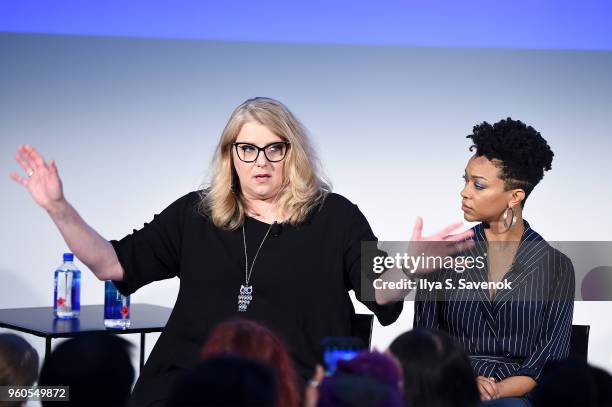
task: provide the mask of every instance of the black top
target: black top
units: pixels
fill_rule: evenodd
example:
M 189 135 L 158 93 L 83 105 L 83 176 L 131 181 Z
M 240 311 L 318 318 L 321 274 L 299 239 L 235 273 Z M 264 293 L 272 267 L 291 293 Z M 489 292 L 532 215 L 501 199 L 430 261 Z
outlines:
M 197 362 L 200 350 L 209 333 L 219 323 L 231 317 L 242 317 L 262 322 L 284 339 L 294 359 L 297 370 L 304 379 L 308 379 L 321 356 L 321 342 L 324 336 L 349 336 L 354 309 L 347 291 L 355 290 L 357 298 L 361 298 L 360 287 L 361 241 L 377 240 L 366 219 L 356 206 L 340 195 L 329 194 L 322 205 L 312 212 L 308 220 L 298 227 L 283 225 L 279 236 L 268 235 L 257 258 L 249 283 L 253 285 L 253 299 L 246 312 L 238 313 L 238 292 L 245 279 L 244 248 L 242 230 L 226 231 L 215 227 L 210 220 L 197 212 L 198 192 L 191 192 L 173 203 L 140 230 L 118 241 L 111 241 L 125 273 L 125 281 L 115 283 L 122 294 L 131 294 L 140 287 L 154 281 L 178 276 L 180 280 L 179 294 L 168 324 L 156 344 L 134 389 L 134 399 L 137 405 L 146 405 L 167 398 L 173 380 L 181 370 Z M 248 217 L 245 222 L 249 267 L 269 225 Z M 402 302 L 383 307 L 371 302 L 365 302 L 366 306 L 376 314 L 381 324 L 388 325 L 396 320 L 402 309 Z
M 418 290 L 415 304 L 414 326 L 444 330 L 462 344 L 468 353 L 476 375 L 501 379 L 511 376 L 523 375 L 538 380 L 547 361 L 563 359 L 568 356 L 573 312 L 575 278 L 572 264 L 569 258 L 551 246 L 524 221 L 525 228 L 513 264 L 503 278 L 511 283 L 511 288 L 497 291 L 491 302 L 487 289 L 470 290 L 466 289 L 446 290 L 441 292 Z M 441 271 L 432 274 L 431 279 L 441 281 L 450 277 L 457 288 L 459 278 L 471 282 L 488 282 L 487 261 L 484 268 L 474 268 L 461 274 Z M 486 255 L 486 238 L 482 224 L 473 227 L 475 246 L 467 253 L 473 257 Z

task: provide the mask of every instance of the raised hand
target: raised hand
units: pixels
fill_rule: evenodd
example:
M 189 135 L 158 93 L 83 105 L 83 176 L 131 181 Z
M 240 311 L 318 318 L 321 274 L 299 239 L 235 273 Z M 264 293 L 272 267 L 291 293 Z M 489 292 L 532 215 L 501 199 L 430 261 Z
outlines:
M 58 204 L 64 201 L 63 189 L 61 180 L 58 174 L 57 168 L 53 159 L 47 164 L 41 155 L 32 147 L 28 145 L 24 145 L 17 148 L 17 154 L 15 158 L 25 172 L 25 177 L 13 172 L 10 174 L 11 178 L 28 189 L 35 202 L 48 211 Z
M 470 229 L 458 234 L 451 235 L 452 232 L 463 226 L 463 222 L 457 222 L 450 225 L 430 236 L 422 236 L 423 222 L 421 217 L 418 216 L 412 231 L 411 241 L 447 241 L 460 242 L 472 237 L 473 231 Z
M 462 222 L 453 223 L 434 234 L 429 236 L 422 236 L 423 222 L 422 217 L 418 217 L 415 223 L 407 252 L 412 256 L 417 256 L 421 255 L 430 256 L 434 256 L 443 258 L 463 251 L 474 246 L 473 240 L 466 240 L 473 236 L 473 232 L 471 229 L 455 234 L 451 234 L 464 225 Z M 413 271 L 418 273 L 434 271 L 434 268 L 421 267 Z
M 316 407 L 319 397 L 319 390 L 318 388 L 324 379 L 325 375 L 324 368 L 320 365 L 316 365 L 315 372 L 311 380 L 309 381 L 305 390 L 304 399 L 304 407 Z
M 401 265 L 396 263 L 395 266 L 388 269 L 382 274 L 381 278 L 386 283 L 397 283 L 403 281 L 407 275 L 417 278 L 423 276 L 423 274 L 432 272 L 439 268 L 439 262 L 419 262 L 415 269 L 411 269 L 409 265 L 403 266 L 408 262 L 403 262 L 401 258 L 405 255 L 413 258 L 434 257 L 442 259 L 446 257 L 465 250 L 474 246 L 474 242 L 468 239 L 474 235 L 472 229 L 455 234 L 450 234 L 462 226 L 462 222 L 452 224 L 430 236 L 422 236 L 423 222 L 422 217 L 418 217 L 415 223 L 410 241 L 408 247 L 403 254 L 399 253 Z M 377 303 L 381 305 L 400 300 L 410 291 L 402 286 L 399 288 L 395 287 L 385 288 L 375 290 L 375 298 Z
M 27 188 L 34 200 L 47 211 L 49 215 L 58 228 L 70 250 L 101 280 L 110 280 L 119 281 L 123 280 L 125 273 L 110 242 L 105 239 L 85 222 L 74 208 L 65 199 L 62 186 L 55 163 L 51 161 L 47 163 L 35 149 L 28 145 L 17 148 L 16 160 L 25 172 L 25 177 L 13 171 L 10 175 L 13 180 Z

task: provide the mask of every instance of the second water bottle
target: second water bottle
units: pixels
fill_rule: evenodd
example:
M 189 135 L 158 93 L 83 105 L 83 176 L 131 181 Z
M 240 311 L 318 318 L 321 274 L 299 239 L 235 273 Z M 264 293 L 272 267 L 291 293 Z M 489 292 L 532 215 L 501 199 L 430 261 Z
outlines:
M 104 314 L 104 323 L 107 328 L 116 328 L 125 329 L 130 326 L 130 298 L 121 294 L 117 289 L 112 281 L 105 281 L 105 291 Z

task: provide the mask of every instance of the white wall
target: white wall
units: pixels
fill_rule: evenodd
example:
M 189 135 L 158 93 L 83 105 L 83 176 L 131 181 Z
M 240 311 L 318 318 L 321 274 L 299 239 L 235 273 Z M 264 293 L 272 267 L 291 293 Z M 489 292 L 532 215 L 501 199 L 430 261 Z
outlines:
M 475 123 L 485 120 L 492 122 L 508 116 L 523 120 L 540 130 L 555 152 L 553 167 L 530 198 L 524 215 L 547 240 L 611 240 L 610 146 L 612 99 L 612 52 L 593 52 L 266 44 L 46 36 L 0 34 L 0 141 L 1 205 L 0 308 L 51 305 L 53 271 L 66 247 L 49 218 L 7 174 L 19 167 L 12 158 L 18 144 L 29 143 L 57 162 L 67 198 L 104 238 L 119 238 L 138 227 L 182 194 L 198 188 L 205 175 L 218 137 L 232 109 L 247 97 L 266 95 L 284 101 L 310 129 L 324 165 L 337 191 L 359 205 L 380 240 L 408 240 L 415 216 L 424 216 L 426 234 L 461 218 L 459 192 L 469 144 L 465 137 Z M 612 371 L 610 303 L 576 303 L 574 323 L 592 325 L 589 360 Z M 144 286 L 131 301 L 173 306 L 179 288 L 177 279 Z M 399 321 L 389 328 L 375 327 L 374 346 L 384 348 L 399 333 L 412 327 L 412 304 L 407 303 Z M 103 303 L 103 284 L 84 272 L 82 291 L 82 304 Z

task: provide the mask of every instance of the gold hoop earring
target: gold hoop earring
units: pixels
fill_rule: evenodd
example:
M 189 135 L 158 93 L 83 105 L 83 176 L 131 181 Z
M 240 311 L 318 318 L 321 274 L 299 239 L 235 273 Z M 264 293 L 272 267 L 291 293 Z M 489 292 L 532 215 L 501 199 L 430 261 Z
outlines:
M 510 230 L 516 223 L 516 218 L 514 210 L 512 207 L 509 207 L 504 211 L 503 216 L 503 223 L 506 228 L 502 233 L 504 233 Z M 511 218 L 509 222 L 508 221 L 508 211 L 512 212 L 511 213 Z

